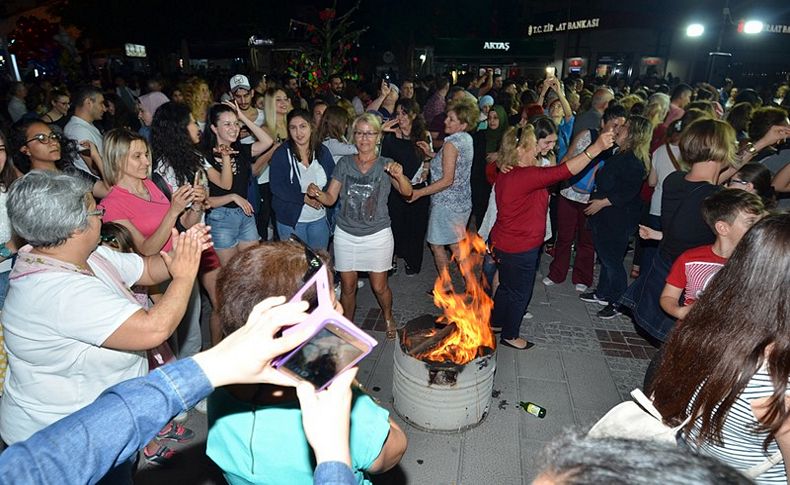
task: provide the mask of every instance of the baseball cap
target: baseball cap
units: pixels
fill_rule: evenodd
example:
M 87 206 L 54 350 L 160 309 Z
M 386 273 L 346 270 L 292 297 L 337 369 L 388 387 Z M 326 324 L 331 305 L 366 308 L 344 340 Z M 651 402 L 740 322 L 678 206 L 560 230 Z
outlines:
M 235 92 L 238 89 L 244 89 L 249 90 L 251 89 L 249 80 L 246 76 L 241 74 L 238 74 L 233 76 L 230 80 L 230 88 L 231 92 Z

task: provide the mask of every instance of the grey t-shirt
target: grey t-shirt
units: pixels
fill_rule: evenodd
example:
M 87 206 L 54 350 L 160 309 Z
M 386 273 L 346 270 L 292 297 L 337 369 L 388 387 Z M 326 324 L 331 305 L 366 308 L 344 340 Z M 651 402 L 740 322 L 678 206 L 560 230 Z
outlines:
M 331 177 L 341 183 L 339 198 L 340 208 L 336 217 L 336 223 L 338 227 L 354 236 L 367 236 L 378 232 L 390 226 L 390 221 L 387 202 L 391 188 L 391 178 L 384 170 L 384 166 L 393 160 L 380 156 L 366 173 L 362 174 L 357 167 L 353 155 L 345 155 L 338 162 Z

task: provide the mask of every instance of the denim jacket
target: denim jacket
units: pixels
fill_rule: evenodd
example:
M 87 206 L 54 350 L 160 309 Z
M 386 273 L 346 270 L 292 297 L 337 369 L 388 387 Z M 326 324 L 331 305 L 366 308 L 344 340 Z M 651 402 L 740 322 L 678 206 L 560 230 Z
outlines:
M 173 416 L 190 408 L 214 390 L 211 384 L 196 362 L 190 358 L 160 367 L 146 376 L 128 380 L 109 388 L 91 404 L 36 433 L 27 440 L 10 446 L 0 456 L 0 483 L 27 484 L 72 483 L 95 483 L 114 467 L 123 463 L 152 439 Z M 341 485 L 357 483 L 349 467 L 339 462 L 328 462 L 317 465 L 313 483 L 325 485 Z

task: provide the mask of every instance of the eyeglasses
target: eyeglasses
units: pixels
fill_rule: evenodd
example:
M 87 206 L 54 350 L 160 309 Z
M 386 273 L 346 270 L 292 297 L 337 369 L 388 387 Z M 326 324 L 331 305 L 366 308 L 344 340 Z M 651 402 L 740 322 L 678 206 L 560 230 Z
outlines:
M 40 133 L 25 141 L 26 144 L 31 142 L 35 140 L 43 144 L 46 144 L 52 141 L 57 141 L 58 143 L 61 139 L 61 135 L 57 133 L 52 132 L 48 134 Z
M 360 138 L 373 138 L 377 136 L 379 132 L 366 132 L 356 131 L 355 130 L 354 135 Z
M 308 268 L 302 278 L 302 282 L 305 283 L 313 277 L 324 264 L 320 257 L 299 237 L 292 233 L 289 240 L 297 243 L 303 246 L 306 260 Z
M 750 182 L 738 179 L 731 178 L 727 183 L 728 186 L 733 184 L 748 185 Z
M 117 244 L 117 241 L 115 236 L 106 234 L 102 234 L 101 233 L 100 238 L 103 243 L 113 244 Z
M 90 211 L 87 212 L 87 216 L 96 216 L 103 217 L 105 214 L 105 210 L 102 206 L 102 208 L 97 208 L 96 210 Z

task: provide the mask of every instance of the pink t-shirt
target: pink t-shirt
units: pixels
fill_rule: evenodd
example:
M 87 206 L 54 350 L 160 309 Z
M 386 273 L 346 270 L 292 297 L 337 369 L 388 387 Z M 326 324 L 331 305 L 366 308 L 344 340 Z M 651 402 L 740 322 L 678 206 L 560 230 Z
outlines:
M 116 184 L 98 206 L 105 208 L 105 214 L 102 222 L 112 222 L 120 220 L 127 220 L 147 239 L 156 232 L 170 207 L 170 202 L 150 178 L 143 181 L 151 197 L 150 201 L 142 199 Z M 172 244 L 170 237 L 161 250 L 170 251 Z
M 684 289 L 684 305 L 689 305 L 695 302 L 704 291 L 713 277 L 726 263 L 727 259 L 717 255 L 713 251 L 713 245 L 705 245 L 684 251 L 674 262 L 665 282 L 675 287 Z

